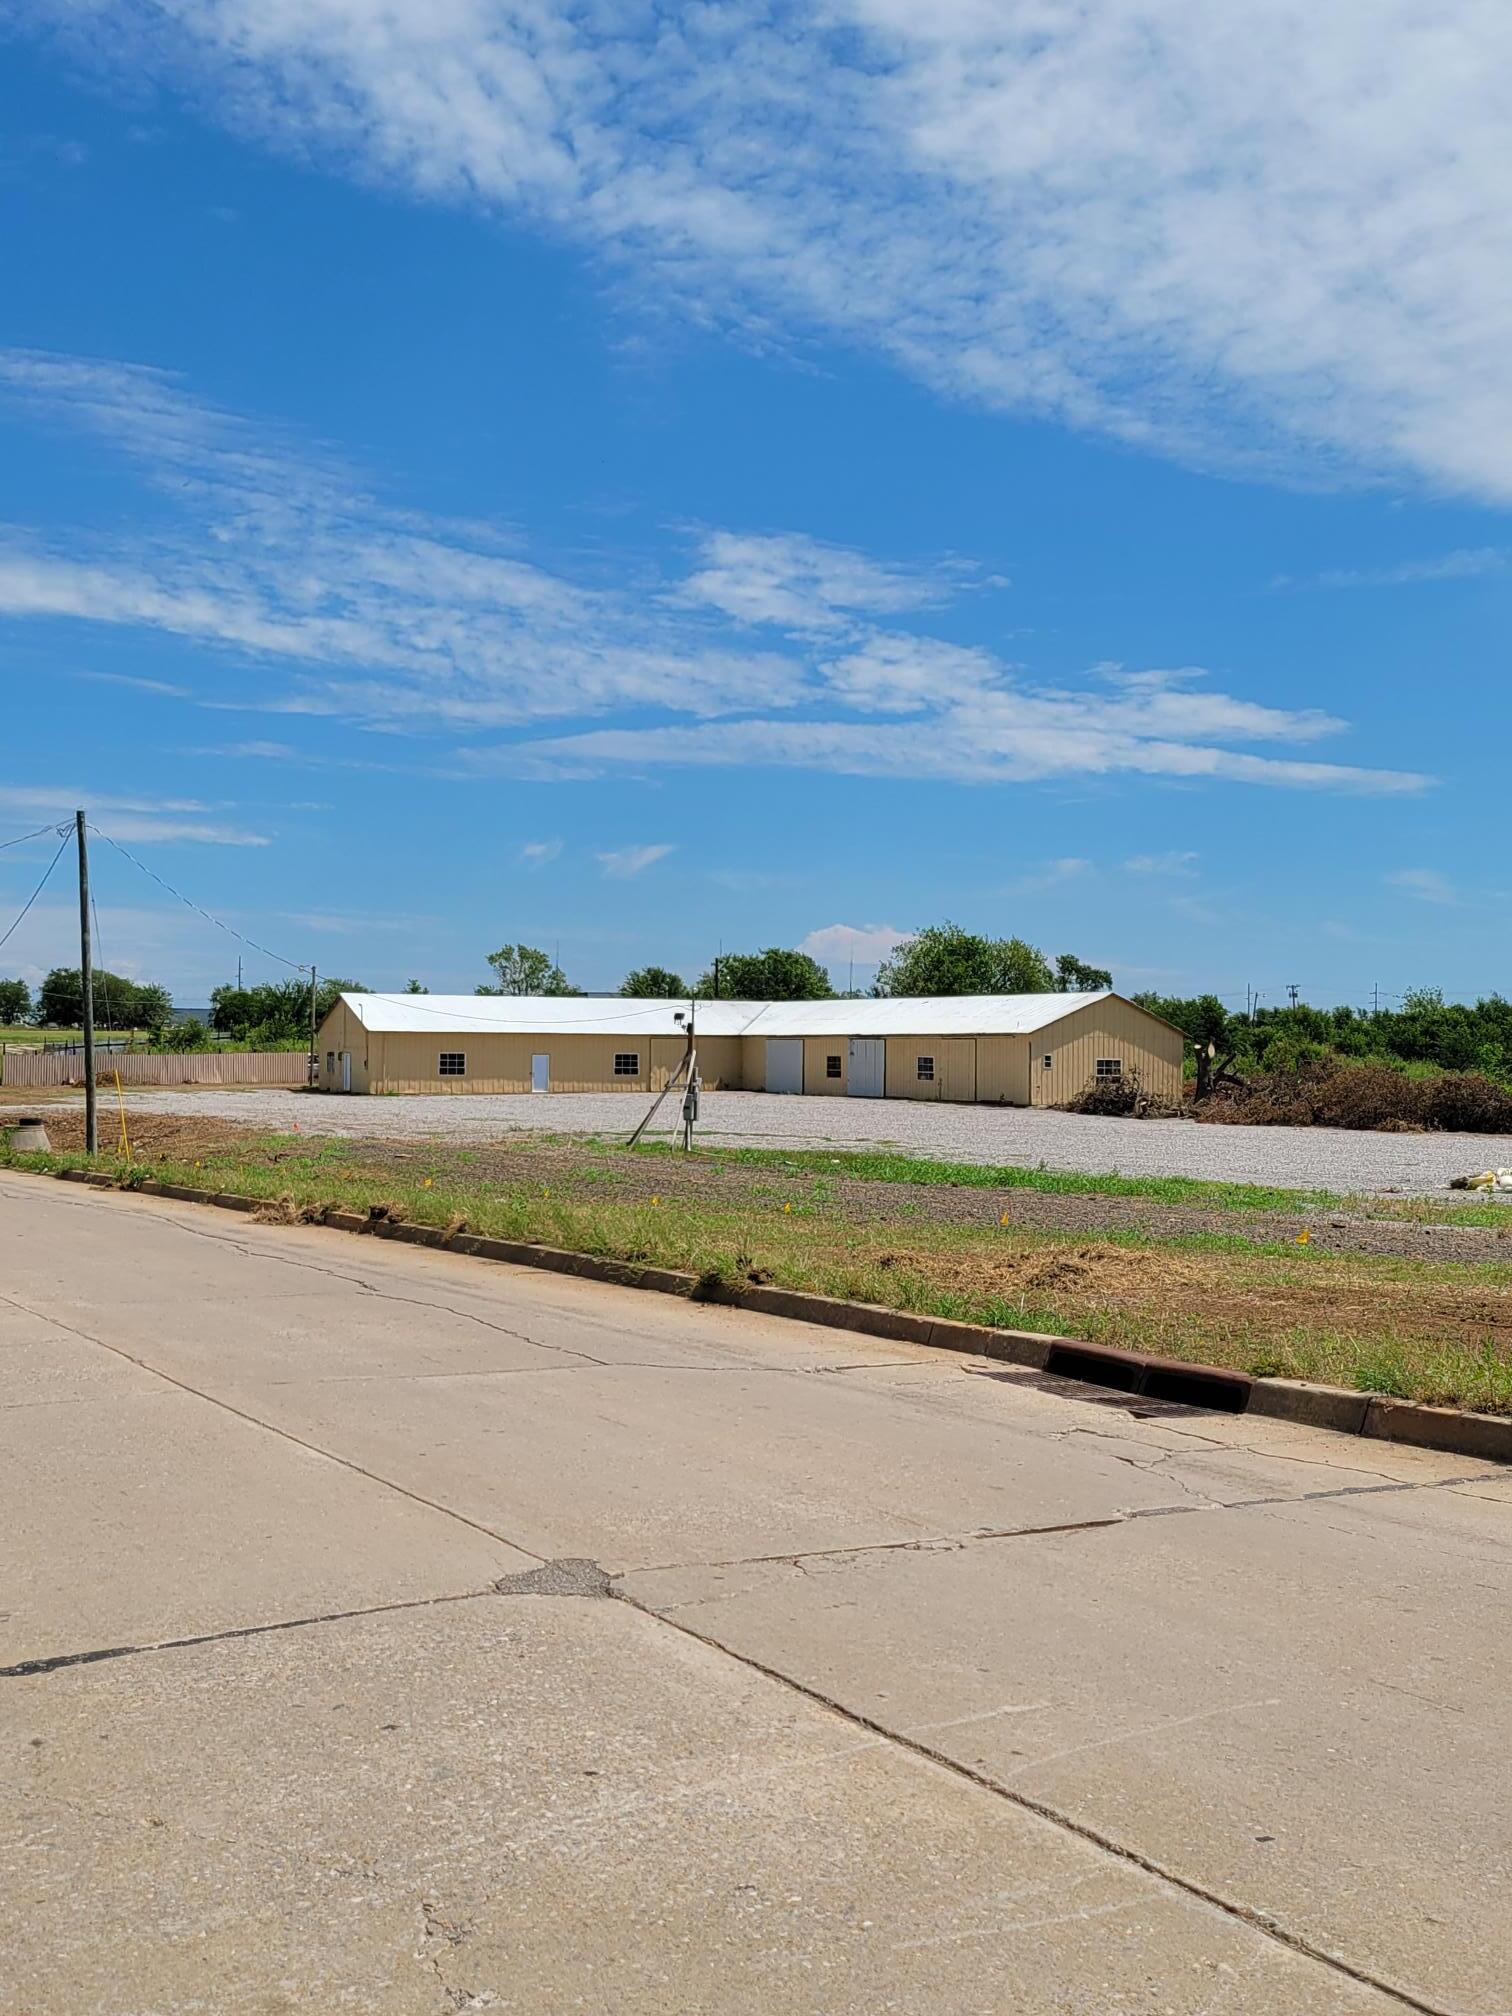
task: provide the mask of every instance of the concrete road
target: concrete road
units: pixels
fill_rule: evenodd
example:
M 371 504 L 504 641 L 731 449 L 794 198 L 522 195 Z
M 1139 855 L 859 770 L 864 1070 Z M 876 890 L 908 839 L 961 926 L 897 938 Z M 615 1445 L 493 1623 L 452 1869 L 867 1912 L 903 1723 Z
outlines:
M 34 2016 L 316 2011 L 872 2016 L 1379 2016 L 1406 2009 L 1489 2016 L 1512 2009 L 1512 1778 L 1505 1742 L 1512 1477 L 1493 1466 L 1258 1422 L 1143 1406 L 992 1365 L 315 1230 L 266 1227 L 199 1209 L 0 1176 L 0 2010 Z

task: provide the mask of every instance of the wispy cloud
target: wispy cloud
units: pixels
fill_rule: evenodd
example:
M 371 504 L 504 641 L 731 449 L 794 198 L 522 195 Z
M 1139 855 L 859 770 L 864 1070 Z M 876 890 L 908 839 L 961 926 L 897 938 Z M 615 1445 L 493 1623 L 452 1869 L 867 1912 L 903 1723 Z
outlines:
M 1091 871 L 1093 864 L 1087 858 L 1066 856 L 1047 861 L 1029 870 L 1006 886 L 1009 893 L 1020 894 L 1039 894 L 1080 879 Z
M 1466 899 L 1447 878 L 1438 871 L 1421 867 L 1412 867 L 1389 872 L 1382 878 L 1386 885 L 1424 902 L 1445 907 L 1460 907 Z
M 597 856 L 607 876 L 617 879 L 627 879 L 638 875 L 675 851 L 673 843 L 657 843 L 629 847 L 621 850 L 600 852 Z
M 513 534 L 428 518 L 379 502 L 328 447 L 300 445 L 200 402 L 163 374 L 127 366 L 0 351 L 0 388 L 31 412 L 89 430 L 139 463 L 146 483 L 166 489 L 169 517 L 152 535 L 77 532 L 52 543 L 0 532 L 0 615 L 35 622 L 60 616 L 221 646 L 218 686 L 195 692 L 199 706 L 341 720 L 397 738 L 504 730 L 516 738 L 496 748 L 469 746 L 454 761 L 459 773 L 575 777 L 669 765 L 772 765 L 865 775 L 985 782 L 1124 776 L 1376 793 L 1414 792 L 1431 781 L 1419 774 L 1256 752 L 1254 745 L 1306 745 L 1344 733 L 1347 724 L 1322 710 L 1271 706 L 1216 689 L 1202 669 L 1096 665 L 1077 681 L 1051 684 L 992 651 L 909 629 L 954 583 L 975 587 L 980 578 L 956 561 L 917 572 L 800 535 L 707 533 L 686 577 L 647 595 L 634 562 L 621 586 L 586 585 L 520 556 Z M 287 741 L 255 739 L 219 746 L 218 754 L 321 766 L 390 768 L 363 758 L 299 755 Z
M 704 537 L 699 565 L 677 591 L 679 601 L 708 606 L 743 624 L 769 625 L 787 632 L 827 631 L 853 624 L 855 620 L 921 609 L 948 599 L 960 576 L 950 581 L 879 563 L 862 554 L 796 534 L 759 535 L 714 531 Z
M 524 843 L 518 851 L 518 860 L 521 865 L 533 868 L 544 867 L 557 859 L 563 851 L 563 842 L 560 837 Z
M 1500 576 L 1512 571 L 1512 549 L 1477 548 L 1457 550 L 1440 556 L 1378 568 L 1329 570 L 1308 578 L 1278 576 L 1273 587 L 1347 589 L 1420 584 Z
M 176 841 L 219 845 L 260 847 L 269 843 L 269 836 L 201 814 L 213 814 L 219 809 L 194 800 L 126 797 L 74 788 L 0 784 L 0 816 L 10 813 L 34 823 L 71 821 L 74 808 L 84 806 L 90 819 L 118 840 L 139 842 Z
M 482 206 L 601 248 L 620 282 L 762 334 L 823 331 L 866 343 L 946 393 L 1068 420 L 1196 460 L 1404 470 L 1501 499 L 1511 495 L 1512 351 L 1505 338 L 1512 218 L 1504 199 L 1505 107 L 1512 62 L 1512 15 L 1493 0 L 1390 0 L 1318 13 L 1261 0 L 1109 0 L 1096 7 L 1047 8 L 1040 0 L 848 0 L 840 8 L 731 6 L 616 14 L 559 3 L 376 7 L 366 0 L 272 7 L 263 0 L 178 0 L 166 9 L 120 0 L 32 0 L 25 19 L 105 41 L 114 70 L 169 67 L 237 128 L 428 200 Z
M 1152 876 L 1186 878 L 1196 874 L 1199 855 L 1195 850 L 1167 850 L 1162 852 L 1141 854 L 1130 857 L 1122 863 L 1124 870 L 1129 873 Z

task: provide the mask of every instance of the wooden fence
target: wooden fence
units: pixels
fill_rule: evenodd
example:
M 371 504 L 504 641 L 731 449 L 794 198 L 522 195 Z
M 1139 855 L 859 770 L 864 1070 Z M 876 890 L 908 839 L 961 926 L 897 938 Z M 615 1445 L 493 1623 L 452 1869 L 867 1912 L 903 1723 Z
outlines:
M 112 1088 L 118 1072 L 122 1086 L 178 1086 L 182 1085 L 299 1087 L 308 1082 L 308 1055 L 302 1051 L 262 1052 L 213 1051 L 176 1053 L 114 1052 L 97 1055 L 97 1084 Z M 0 1084 L 6 1089 L 78 1086 L 83 1084 L 83 1059 L 80 1053 L 0 1045 Z

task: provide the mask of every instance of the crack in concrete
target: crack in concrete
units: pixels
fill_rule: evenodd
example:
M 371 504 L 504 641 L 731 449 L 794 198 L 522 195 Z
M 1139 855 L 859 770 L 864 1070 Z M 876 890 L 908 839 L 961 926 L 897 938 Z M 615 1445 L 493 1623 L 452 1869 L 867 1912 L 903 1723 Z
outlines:
M 348 1610 L 317 1613 L 262 1624 L 230 1627 L 219 1631 L 48 1656 L 0 1667 L 0 1679 L 32 1678 L 73 1667 L 103 1663 L 123 1658 L 255 1638 L 332 1623 L 394 1614 L 486 1598 L 495 1593 L 494 1585 L 483 1588 L 367 1606 Z
M 690 1625 L 662 1613 L 618 1589 L 617 1598 L 649 1617 L 828 1710 L 852 1726 L 1034 1816 L 1246 1926 L 1288 1950 L 1385 1997 L 1420 2016 L 1455 2016 L 1448 2008 L 1427 2001 L 1295 1933 L 1266 1912 L 1241 1903 L 1183 1874 L 1041 1799 L 961 1761 L 906 1732 L 890 1728 L 803 1681 Z
M 786 1565 L 801 1568 L 806 1561 L 843 1559 L 881 1553 L 956 1551 L 972 1544 L 1089 1531 L 1122 1524 L 1133 1515 L 1121 1511 L 1104 1517 L 1029 1527 L 975 1529 L 965 1534 L 928 1536 L 827 1548 L 781 1551 L 763 1555 L 665 1563 L 642 1564 L 617 1571 L 614 1578 L 617 1582 L 629 1576 L 763 1565 Z
M 364 1478 L 379 1487 L 465 1525 L 501 1545 L 514 1546 L 506 1537 L 486 1524 L 381 1475 L 317 1443 L 311 1442 L 230 1402 L 171 1375 L 144 1358 L 44 1312 L 35 1310 L 11 1297 L 0 1295 L 0 1301 L 48 1323 L 60 1331 L 112 1353 L 173 1387 L 259 1429 Z M 521 1546 L 513 1549 L 540 1561 L 538 1550 Z

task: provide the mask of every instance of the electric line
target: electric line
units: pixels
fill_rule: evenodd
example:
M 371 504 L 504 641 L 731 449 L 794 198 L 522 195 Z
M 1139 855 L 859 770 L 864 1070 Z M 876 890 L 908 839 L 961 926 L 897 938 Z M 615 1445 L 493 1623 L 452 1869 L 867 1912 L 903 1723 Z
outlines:
M 194 901 L 141 861 L 90 820 L 90 829 L 143 873 L 203 919 L 257 952 L 297 972 L 307 973 L 313 970 L 308 963 L 291 961 L 238 930 Z
M 0 939 L 0 948 L 8 941 L 30 910 L 45 886 L 68 844 L 69 833 L 65 830 L 57 851 L 43 876 L 18 915 Z
M 0 851 L 19 845 L 48 833 L 62 833 L 66 831 L 67 822 L 55 822 L 38 828 L 31 832 L 0 843 Z

